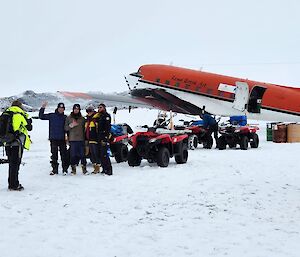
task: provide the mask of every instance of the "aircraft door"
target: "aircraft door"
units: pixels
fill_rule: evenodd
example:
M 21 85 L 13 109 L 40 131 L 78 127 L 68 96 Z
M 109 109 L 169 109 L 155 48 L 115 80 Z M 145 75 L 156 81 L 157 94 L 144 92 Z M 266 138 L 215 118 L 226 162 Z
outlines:
M 233 104 L 233 108 L 243 112 L 244 111 L 246 110 L 249 98 L 249 87 L 247 83 L 243 82 L 236 82 L 235 94 L 235 98 Z
M 250 95 L 248 105 L 248 112 L 253 113 L 260 113 L 261 111 L 261 105 L 263 96 L 267 88 L 256 85 L 252 88 Z

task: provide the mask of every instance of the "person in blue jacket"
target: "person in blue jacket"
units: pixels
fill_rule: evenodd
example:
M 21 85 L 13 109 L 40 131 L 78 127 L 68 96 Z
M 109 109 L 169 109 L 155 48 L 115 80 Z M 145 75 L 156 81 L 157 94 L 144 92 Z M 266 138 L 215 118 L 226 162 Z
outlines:
M 216 142 L 216 146 L 218 143 L 218 124 L 214 117 L 213 117 L 208 113 L 204 111 L 200 114 L 200 117 L 203 121 L 203 128 L 207 129 L 207 138 L 211 137 L 212 133 L 214 133 L 214 138 Z
M 52 168 L 50 175 L 54 175 L 58 174 L 58 152 L 59 150 L 62 164 L 62 169 L 63 175 L 67 175 L 69 164 L 69 160 L 67 151 L 66 140 L 66 133 L 64 128 L 65 124 L 66 116 L 64 113 L 65 107 L 64 103 L 59 103 L 54 113 L 45 114 L 45 109 L 48 103 L 45 101 L 39 111 L 39 118 L 42 120 L 49 120 L 49 136 L 51 152 L 51 161 L 50 161 Z

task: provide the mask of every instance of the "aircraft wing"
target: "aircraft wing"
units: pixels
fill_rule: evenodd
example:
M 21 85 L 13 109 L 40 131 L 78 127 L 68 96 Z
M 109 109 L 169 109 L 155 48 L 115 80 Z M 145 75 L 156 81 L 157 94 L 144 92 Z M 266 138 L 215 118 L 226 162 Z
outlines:
M 80 92 L 57 91 L 61 94 L 66 98 L 70 100 L 79 100 L 84 101 L 87 103 L 92 103 L 96 105 L 100 103 L 104 103 L 108 106 L 123 108 L 135 107 L 150 108 L 154 108 L 154 106 L 150 104 L 145 103 L 133 97 L 129 94 L 126 93 L 122 94 L 108 94 L 93 92 L 84 93 Z

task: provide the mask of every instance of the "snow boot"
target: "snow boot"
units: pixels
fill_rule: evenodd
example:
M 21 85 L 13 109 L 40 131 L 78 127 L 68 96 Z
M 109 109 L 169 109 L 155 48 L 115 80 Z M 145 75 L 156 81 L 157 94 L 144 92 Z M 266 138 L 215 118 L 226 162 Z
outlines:
M 24 190 L 24 186 L 23 188 L 22 184 L 20 184 L 15 188 L 9 187 L 8 189 L 11 191 L 23 191 Z
M 58 163 L 51 163 L 52 168 L 52 172 L 51 170 L 50 175 L 53 175 L 58 174 L 58 165 L 59 167 Z
M 92 173 L 92 174 L 96 174 L 100 173 L 100 164 L 93 164 L 94 170 Z
M 88 170 L 87 172 L 86 165 L 82 165 L 82 170 L 83 174 L 87 174 Z
M 72 169 L 71 173 L 72 175 L 76 175 L 76 165 L 72 165 L 71 168 Z
M 51 160 L 52 172 L 51 170 L 50 175 L 53 175 L 58 174 L 58 163 L 53 163 Z

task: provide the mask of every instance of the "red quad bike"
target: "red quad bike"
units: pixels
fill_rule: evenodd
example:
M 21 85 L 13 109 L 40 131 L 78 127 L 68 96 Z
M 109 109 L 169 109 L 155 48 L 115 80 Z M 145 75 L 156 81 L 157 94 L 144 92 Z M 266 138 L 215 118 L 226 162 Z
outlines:
M 113 124 L 111 130 L 111 134 L 112 136 L 110 140 L 110 144 L 111 156 L 114 157 L 117 163 L 123 162 L 127 162 L 128 152 L 128 144 L 129 134 L 132 134 L 133 132 L 129 125 L 125 124 Z
M 174 130 L 168 132 L 166 129 L 148 128 L 148 131 L 144 132 L 137 132 L 131 136 L 129 142 L 132 146 L 132 147 L 128 154 L 128 162 L 129 166 L 139 166 L 142 159 L 147 159 L 150 164 L 156 162 L 158 166 L 163 167 L 167 167 L 169 164 L 169 159 L 174 156 L 177 164 L 182 164 L 187 162 L 188 156 L 188 134 L 180 134 Z
M 193 150 L 197 148 L 199 144 L 203 144 L 203 148 L 210 149 L 211 149 L 213 144 L 213 140 L 212 136 L 207 134 L 207 129 L 203 128 L 202 123 L 198 121 L 186 121 L 180 120 L 183 121 L 183 126 L 175 126 L 175 129 L 184 129 L 189 131 L 188 145 L 189 149 Z
M 245 150 L 249 149 L 248 148 L 249 141 L 250 143 L 251 148 L 257 148 L 259 145 L 259 138 L 256 132 L 259 128 L 256 126 L 246 125 L 244 126 L 228 124 L 226 125 L 224 124 L 219 127 L 219 132 L 221 135 L 218 139 L 218 146 L 219 150 L 223 150 L 226 149 L 227 144 L 230 148 L 234 148 L 237 146 L 235 145 L 240 145 L 240 149 Z

